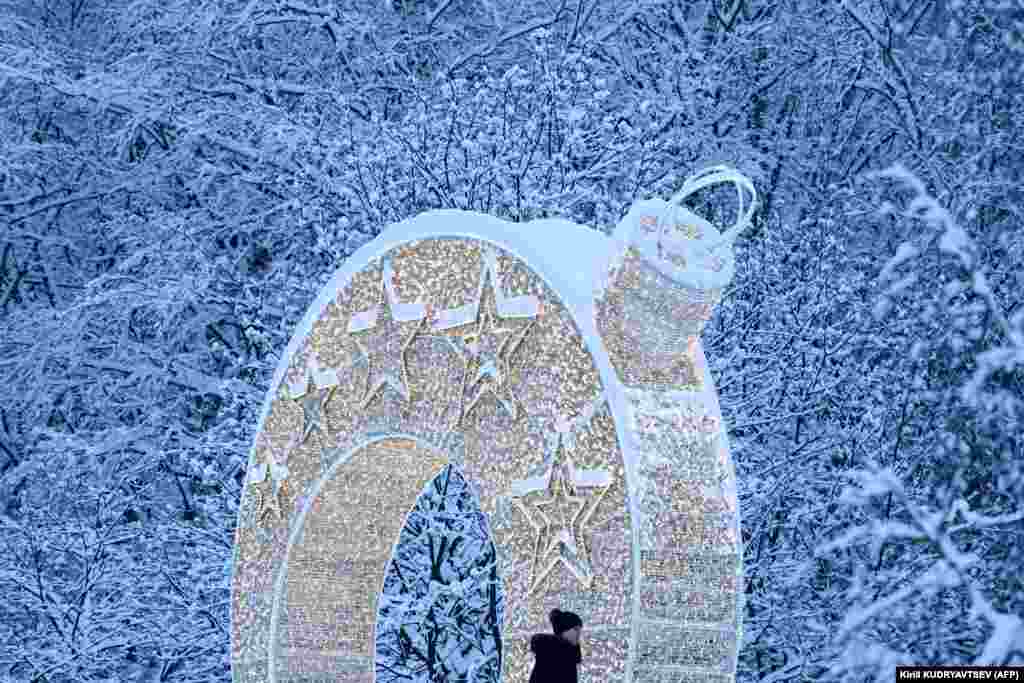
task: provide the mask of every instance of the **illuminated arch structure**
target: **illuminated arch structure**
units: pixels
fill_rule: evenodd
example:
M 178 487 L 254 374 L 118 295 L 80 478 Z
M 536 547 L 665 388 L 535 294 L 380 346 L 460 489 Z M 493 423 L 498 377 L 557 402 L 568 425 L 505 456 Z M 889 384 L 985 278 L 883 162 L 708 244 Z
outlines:
M 717 396 L 698 335 L 733 273 L 731 241 L 748 222 L 756 199 L 748 180 L 720 166 L 688 180 L 683 195 L 715 182 L 735 182 L 740 196 L 740 219 L 725 234 L 673 202 L 650 200 L 636 203 L 611 237 L 559 219 L 516 224 L 465 211 L 433 211 L 390 227 L 348 259 L 315 301 L 292 340 L 270 390 L 251 457 L 236 537 L 232 594 L 232 663 L 235 682 L 373 681 L 375 620 L 382 581 L 404 520 L 426 484 L 449 463 L 469 482 L 490 524 L 504 590 L 502 680 L 526 682 L 531 664 L 528 635 L 549 629 L 546 614 L 555 606 L 580 613 L 586 625 L 582 681 L 733 681 L 741 629 L 741 554 L 735 479 Z M 743 189 L 752 197 L 743 211 Z

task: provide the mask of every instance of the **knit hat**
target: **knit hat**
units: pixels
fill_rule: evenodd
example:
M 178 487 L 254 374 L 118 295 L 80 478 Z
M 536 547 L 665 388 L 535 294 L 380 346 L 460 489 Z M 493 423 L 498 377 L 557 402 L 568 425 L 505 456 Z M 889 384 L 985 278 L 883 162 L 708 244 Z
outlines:
M 561 611 L 556 608 L 550 612 L 549 617 L 554 633 L 559 634 L 577 627 L 582 627 L 582 622 L 580 617 L 576 613 L 565 611 Z

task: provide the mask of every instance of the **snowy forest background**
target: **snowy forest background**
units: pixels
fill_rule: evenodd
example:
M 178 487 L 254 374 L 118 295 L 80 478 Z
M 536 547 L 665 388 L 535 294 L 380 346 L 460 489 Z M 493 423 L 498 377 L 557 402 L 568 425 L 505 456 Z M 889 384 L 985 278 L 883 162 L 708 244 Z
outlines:
M 711 163 L 729 163 L 753 179 L 763 200 L 754 225 L 738 240 L 736 278 L 704 334 L 738 468 L 747 585 L 740 681 L 891 680 L 895 664 L 1024 663 L 1024 4 L 1019 0 L 705 0 L 377 0 L 0 0 L 0 666 L 0 682 L 229 681 L 229 576 L 234 524 L 258 408 L 293 327 L 331 272 L 386 224 L 438 206 L 473 209 L 519 222 L 555 214 L 608 232 L 636 198 L 671 195 L 685 177 Z M 732 187 L 703 192 L 695 210 L 722 223 L 732 222 Z

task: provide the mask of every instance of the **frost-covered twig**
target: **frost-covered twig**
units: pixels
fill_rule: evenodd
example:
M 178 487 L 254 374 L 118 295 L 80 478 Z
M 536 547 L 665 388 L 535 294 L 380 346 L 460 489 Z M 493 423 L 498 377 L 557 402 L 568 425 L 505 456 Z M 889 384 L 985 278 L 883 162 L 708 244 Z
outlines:
M 939 243 L 939 248 L 942 252 L 955 256 L 963 268 L 971 273 L 973 291 L 984 298 L 996 323 L 1015 347 L 1024 347 L 1024 333 L 1013 328 L 995 299 L 980 264 L 978 263 L 977 248 L 966 232 L 955 220 L 946 208 L 942 207 L 927 191 L 922 181 L 900 164 L 895 164 L 887 169 L 866 175 L 870 177 L 891 178 L 902 182 L 914 190 L 916 195 L 902 215 L 912 218 L 921 218 L 943 231 Z M 886 270 L 906 259 L 905 251 L 898 251 Z
M 970 511 L 966 500 L 956 495 L 931 496 L 939 509 L 918 502 L 919 496 L 911 493 L 897 473 L 868 459 L 864 469 L 851 474 L 857 485 L 844 490 L 841 501 L 851 506 L 870 507 L 878 497 L 886 499 L 886 518 L 858 524 L 816 549 L 818 556 L 868 542 L 879 557 L 876 572 L 881 566 L 882 549 L 889 543 L 906 541 L 929 549 L 939 557 L 928 559 L 928 569 L 903 584 L 852 608 L 844 620 L 837 639 L 849 648 L 862 648 L 864 641 L 857 636 L 875 621 L 918 596 L 929 599 L 951 588 L 965 591 L 972 607 L 967 619 L 980 619 L 992 630 L 982 651 L 975 656 L 974 664 L 1001 664 L 1013 657 L 1012 653 L 1024 650 L 1024 624 L 1020 616 L 998 610 L 979 583 L 983 567 L 979 557 L 984 551 L 964 552 L 953 536 L 960 532 L 1012 525 L 1024 520 L 1024 509 L 989 516 Z M 982 300 L 983 306 L 952 310 L 959 317 L 983 310 L 1001 334 L 1003 347 L 975 353 L 971 379 L 948 393 L 951 402 L 936 405 L 982 416 L 987 404 L 981 386 L 998 370 L 1012 371 L 1024 365 L 1024 334 L 1021 329 L 1024 319 L 1007 320 L 986 279 L 980 259 L 980 251 L 947 210 L 929 195 L 922 181 L 898 164 L 867 177 L 895 179 L 915 193 L 904 211 L 885 203 L 881 212 L 924 221 L 935 231 L 918 241 L 902 243 L 882 269 L 881 279 L 891 283 L 882 300 L 887 305 L 875 313 L 888 318 L 888 300 L 910 296 L 925 283 L 917 264 L 928 247 L 937 247 L 939 253 L 953 256 L 973 292 Z M 857 565 L 852 594 L 859 597 L 865 593 L 863 567 Z M 862 667 L 863 657 L 854 657 L 840 667 Z M 946 296 L 968 289 L 946 286 Z M 927 320 L 927 333 L 942 328 Z M 964 523 L 952 526 L 959 513 Z M 883 658 L 873 661 L 874 666 L 883 667 Z M 969 346 L 952 346 L 967 353 Z M 943 276 L 928 272 L 932 279 Z M 1010 414 L 1019 407 L 1010 405 Z
M 913 523 L 888 522 L 858 527 L 818 549 L 819 553 L 829 552 L 847 546 L 864 537 L 925 541 L 941 555 L 941 559 L 910 584 L 846 616 L 838 637 L 842 641 L 848 640 L 857 628 L 918 594 L 929 594 L 942 589 L 964 586 L 970 595 L 973 615 L 984 619 L 995 629 L 984 650 L 974 663 L 979 665 L 1001 663 L 1013 648 L 1024 644 L 1024 623 L 1019 616 L 998 611 L 983 594 L 967 571 L 979 560 L 975 554 L 960 552 L 950 537 L 951 530 L 944 527 L 944 521 L 951 518 L 955 512 L 966 512 L 966 504 L 961 500 L 955 501 L 947 511 L 929 512 L 911 499 L 902 482 L 894 473 L 868 462 L 868 469 L 854 474 L 860 481 L 859 488 L 846 490 L 843 495 L 848 503 L 863 504 L 873 497 L 892 494 L 896 503 L 910 515 Z M 1024 518 L 1024 513 L 1004 516 L 1009 520 Z

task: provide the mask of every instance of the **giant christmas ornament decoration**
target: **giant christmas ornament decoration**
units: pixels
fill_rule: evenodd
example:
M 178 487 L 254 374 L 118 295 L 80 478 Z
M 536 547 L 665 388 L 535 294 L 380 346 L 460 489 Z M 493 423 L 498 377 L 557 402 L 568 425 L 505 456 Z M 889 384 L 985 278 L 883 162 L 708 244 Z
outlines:
M 549 629 L 547 615 L 554 606 L 581 614 L 585 624 L 583 682 L 734 681 L 742 615 L 741 552 L 735 477 L 714 384 L 700 340 L 700 332 L 733 275 L 732 241 L 750 221 L 756 196 L 749 180 L 729 168 L 715 167 L 689 179 L 674 199 L 636 202 L 611 236 L 555 218 L 517 224 L 466 211 L 437 210 L 391 226 L 349 258 L 314 302 L 288 348 L 265 403 L 241 505 L 235 546 L 232 594 L 232 663 L 235 682 L 374 681 L 379 596 L 397 540 L 421 492 L 450 464 L 486 517 L 504 597 L 499 668 L 504 682 L 526 682 L 530 669 L 529 635 Z M 708 184 L 734 182 L 740 198 L 738 222 L 724 233 L 679 205 L 685 197 Z

